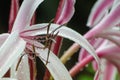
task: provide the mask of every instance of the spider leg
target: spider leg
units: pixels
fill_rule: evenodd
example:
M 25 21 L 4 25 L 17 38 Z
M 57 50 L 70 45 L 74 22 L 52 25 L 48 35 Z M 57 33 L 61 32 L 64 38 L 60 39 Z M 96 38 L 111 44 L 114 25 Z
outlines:
M 46 66 L 49 62 L 47 61 L 49 60 L 50 50 L 52 45 L 52 41 L 50 40 L 49 42 L 48 51 L 46 63 Z
M 22 54 L 22 55 L 19 60 L 18 62 L 15 70 L 17 71 L 21 61 L 22 61 L 22 59 L 25 54 Z
M 34 62 L 33 60 L 34 64 L 34 73 L 35 77 L 37 74 L 36 61 L 36 52 L 34 44 L 32 46 L 33 52 L 32 50 L 32 55 Z
M 55 20 L 53 18 L 49 23 L 48 25 L 47 32 L 47 37 L 49 34 L 50 27 L 51 23 Z

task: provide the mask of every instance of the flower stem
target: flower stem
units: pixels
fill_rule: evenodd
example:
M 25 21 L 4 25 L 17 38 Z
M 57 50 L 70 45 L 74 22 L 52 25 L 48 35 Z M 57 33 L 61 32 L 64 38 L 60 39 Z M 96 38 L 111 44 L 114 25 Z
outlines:
M 74 43 L 64 54 L 60 59 L 61 60 L 64 65 L 70 57 L 71 58 L 72 55 L 79 50 L 80 46 L 78 45 L 80 44 Z
M 79 74 L 79 71 L 83 69 L 83 67 L 93 60 L 94 60 L 93 56 L 89 55 L 91 56 L 89 56 L 85 58 L 80 62 L 77 63 L 69 72 L 72 77 L 74 77 L 78 72 Z
M 80 61 L 82 62 L 78 62 L 69 72 L 72 77 L 73 77 L 78 73 L 80 73 L 78 72 L 84 68 L 82 67 L 84 67 L 89 63 L 94 60 L 95 60 L 93 56 L 91 55 L 88 56 L 82 60 Z M 104 53 L 99 53 L 97 54 L 99 58 L 103 57 L 104 55 Z

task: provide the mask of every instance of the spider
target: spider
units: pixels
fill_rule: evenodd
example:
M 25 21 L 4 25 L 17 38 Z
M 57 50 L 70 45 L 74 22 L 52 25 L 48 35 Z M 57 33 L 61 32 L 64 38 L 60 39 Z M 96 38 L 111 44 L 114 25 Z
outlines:
M 58 35 L 59 31 L 54 34 L 54 32 L 60 28 L 64 25 L 66 24 L 64 24 L 62 25 L 53 30 L 50 34 L 49 32 L 50 30 L 50 26 L 53 20 L 51 20 L 48 25 L 47 29 L 47 33 L 46 36 L 42 36 L 42 38 L 40 35 L 40 38 L 38 34 L 37 38 L 33 38 L 36 40 L 39 42 L 40 42 L 44 43 L 44 47 L 41 49 L 44 49 L 48 48 L 48 53 L 46 61 L 46 66 L 48 63 L 50 62 L 48 62 L 51 48 L 53 42 L 54 44 L 56 42 L 55 39 Z
M 37 35 L 36 34 L 36 38 L 35 36 L 33 40 L 37 40 L 35 41 L 45 44 L 43 45 L 45 46 L 40 49 L 44 49 L 48 48 L 48 52 L 47 59 L 46 60 L 41 57 L 42 60 L 46 61 L 46 65 L 45 63 L 46 66 L 49 62 L 48 59 L 49 61 L 49 57 L 51 48 L 53 41 L 55 44 L 55 39 L 57 36 L 59 32 L 59 31 L 55 34 L 53 33 L 64 25 L 62 25 L 53 30 L 50 34 L 50 31 L 49 33 L 51 24 L 53 22 L 53 18 L 49 23 L 47 28 L 47 32 L 45 36 Z M 33 43 L 32 47 L 32 51 L 30 51 L 30 50 L 26 48 L 25 51 L 28 55 L 30 59 L 33 59 L 36 64 L 36 55 L 37 57 L 36 53 L 37 54 L 35 49 L 36 45 L 35 47 Z M 26 54 L 23 54 L 20 58 L 17 64 L 16 70 L 17 70 L 20 63 L 22 59 L 22 57 Z

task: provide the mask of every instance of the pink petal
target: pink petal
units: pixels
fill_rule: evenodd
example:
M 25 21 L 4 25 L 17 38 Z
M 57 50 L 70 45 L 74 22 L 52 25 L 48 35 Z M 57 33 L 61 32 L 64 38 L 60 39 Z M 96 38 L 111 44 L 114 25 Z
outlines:
M 100 38 L 96 39 L 93 39 L 89 40 L 90 44 L 94 47 L 94 49 L 100 48 L 98 47 L 101 46 L 104 40 Z M 81 49 L 80 51 L 78 60 L 80 61 L 89 55 L 87 51 L 85 49 Z
M 79 62 L 85 58 L 89 55 L 87 51 L 86 50 L 82 48 L 80 51 L 78 61 L 79 59 Z
M 0 56 L 4 54 L 3 53 L 7 51 L 6 49 L 10 49 L 8 48 L 12 46 L 11 45 L 17 40 L 19 34 L 17 32 L 13 32 L 13 34 L 12 32 L 10 36 L 9 34 L 9 36 L 5 41 L 0 48 L 0 49 L 2 52 L 1 54 L 0 52 Z M 6 47 L 6 45 L 7 45 L 7 46 Z
M 120 46 L 119 38 L 120 39 L 118 36 L 105 35 L 99 35 L 99 37 L 106 39 L 110 41 L 119 46 Z
M 36 14 L 35 12 L 31 20 L 31 25 L 35 24 L 36 20 Z
M 11 0 L 10 15 L 9 16 L 9 32 L 11 32 L 13 25 L 14 22 L 16 18 L 19 7 L 19 0 Z
M 54 53 L 50 52 L 49 61 L 50 63 L 47 64 L 47 66 L 46 66 L 52 75 L 53 77 L 54 75 L 54 79 L 57 80 L 72 80 L 71 76 L 70 75 L 65 67 L 57 57 L 57 56 L 54 55 Z M 39 57 L 44 57 L 42 58 L 46 59 L 48 54 L 48 49 L 43 50 L 39 49 L 41 50 L 37 50 L 43 54 L 39 54 Z M 45 65 L 46 64 L 47 63 L 43 61 Z M 58 67 L 59 67 L 59 68 L 58 69 Z
M 104 61 L 101 63 L 103 63 L 102 72 L 100 79 L 97 77 L 93 80 L 115 80 L 116 75 L 117 71 L 116 73 L 116 67 L 115 69 L 114 65 L 107 61 L 108 62 Z
M 39 5 L 40 4 L 44 1 L 42 0 L 31 0 L 27 1 L 29 0 L 24 0 L 21 6 L 17 16 L 14 24 L 13 27 L 12 31 L 16 31 L 20 32 L 22 30 L 27 26 L 30 25 L 31 19 L 35 11 Z
M 120 15 L 120 4 L 117 4 L 115 8 L 105 17 L 104 16 L 104 20 L 103 18 L 102 21 L 98 24 L 91 30 L 85 35 L 85 39 L 86 37 L 88 39 L 93 37 L 100 33 L 107 28 L 114 26 L 119 23 L 120 17 L 119 13 Z
M 3 78 L 0 80 L 16 80 L 18 79 L 12 78 Z
M 14 32 L 12 33 L 10 33 L 12 34 L 8 37 L 0 48 L 0 62 L 1 60 L 0 65 L 0 78 L 3 77 L 3 76 L 8 70 L 17 59 L 23 51 L 25 47 L 25 42 L 21 39 L 18 37 L 18 33 Z
M 101 76 L 100 73 L 101 75 L 101 73 L 97 71 L 95 74 L 94 79 L 95 80 L 99 80 Z
M 74 13 L 74 8 L 75 0 L 60 0 L 59 6 L 57 12 L 54 22 L 58 24 L 64 24 L 68 22 L 72 17 Z
M 97 71 L 98 67 L 97 62 L 95 61 L 93 61 L 92 64 L 93 69 L 96 71 Z
M 72 80 L 71 76 L 70 75 L 65 67 L 58 58 L 55 54 L 50 51 L 50 53 L 48 61 L 49 63 L 46 65 L 47 69 L 48 69 L 55 80 Z M 45 65 L 46 63 L 45 59 L 46 61 L 47 59 L 48 53 L 48 49 L 47 48 L 45 49 L 35 48 L 37 56 L 42 60 Z M 35 42 L 37 41 L 28 40 L 30 43 L 36 45 L 34 46 L 39 45 L 40 47 L 44 47 L 41 43 Z M 32 50 L 32 47 L 28 46 L 26 47 L 31 50 Z
M 115 80 L 116 74 L 116 68 L 112 65 L 114 64 L 112 64 L 108 62 L 107 62 L 105 66 L 105 69 L 103 73 L 105 73 L 103 75 L 103 79 L 101 80 Z
M 3 33 L 5 34 L 1 34 L 0 37 L 0 46 L 3 44 L 8 37 L 10 35 L 7 33 Z
M 111 36 L 109 35 L 113 36 L 117 36 L 120 37 L 120 34 L 119 27 L 113 27 L 111 30 L 111 28 L 103 31 L 102 33 L 97 36 L 102 35 Z
M 120 57 L 120 53 L 119 55 L 120 51 L 120 48 L 118 46 L 114 45 L 109 45 L 105 47 L 97 50 L 96 53 L 101 56 L 101 57 L 106 59 L 116 66 L 117 67 L 119 72 L 120 72 L 120 61 L 119 63 Z
M 112 4 L 114 0 L 97 0 L 97 1 L 94 6 L 92 10 L 88 20 L 87 25 L 91 27 L 95 26 L 105 15 L 105 14 L 112 5 Z
M 119 51 L 120 53 L 120 48 L 118 46 L 114 45 L 107 45 L 109 46 L 104 46 L 104 48 L 101 48 L 97 49 L 96 53 L 97 53 L 99 57 L 104 58 L 109 61 L 117 67 L 120 73 L 120 64 L 119 59 L 120 61 L 120 56 Z M 80 62 L 73 67 L 70 71 L 70 74 L 73 76 L 79 72 L 80 70 L 81 69 L 90 62 L 94 60 L 93 58 L 94 57 L 90 55 L 88 56 L 82 60 L 80 61 L 82 62 Z M 97 73 L 96 74 L 96 75 L 94 79 L 96 80 L 100 79 L 99 78 L 98 74 L 100 75 L 104 73 Z M 112 73 L 110 74 L 112 75 Z M 114 76 L 110 76 L 112 77 Z
M 19 65 L 17 72 L 17 79 L 20 80 L 30 80 L 30 70 L 29 69 L 28 58 L 26 54 L 25 57 L 24 55 Z
M 75 10 L 74 9 L 75 0 L 60 0 L 60 1 L 57 12 L 55 18 L 54 23 L 61 24 L 61 25 L 66 23 L 69 22 L 73 15 Z M 61 46 L 62 38 L 58 36 L 57 38 L 56 36 L 56 42 L 57 43 L 53 44 L 53 52 L 57 55 L 59 52 L 59 50 Z

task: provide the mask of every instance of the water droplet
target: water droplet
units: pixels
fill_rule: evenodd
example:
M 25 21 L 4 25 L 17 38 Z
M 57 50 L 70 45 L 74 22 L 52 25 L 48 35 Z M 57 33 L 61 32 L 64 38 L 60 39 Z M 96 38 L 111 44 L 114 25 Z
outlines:
M 88 64 L 86 64 L 85 67 L 88 67 Z

